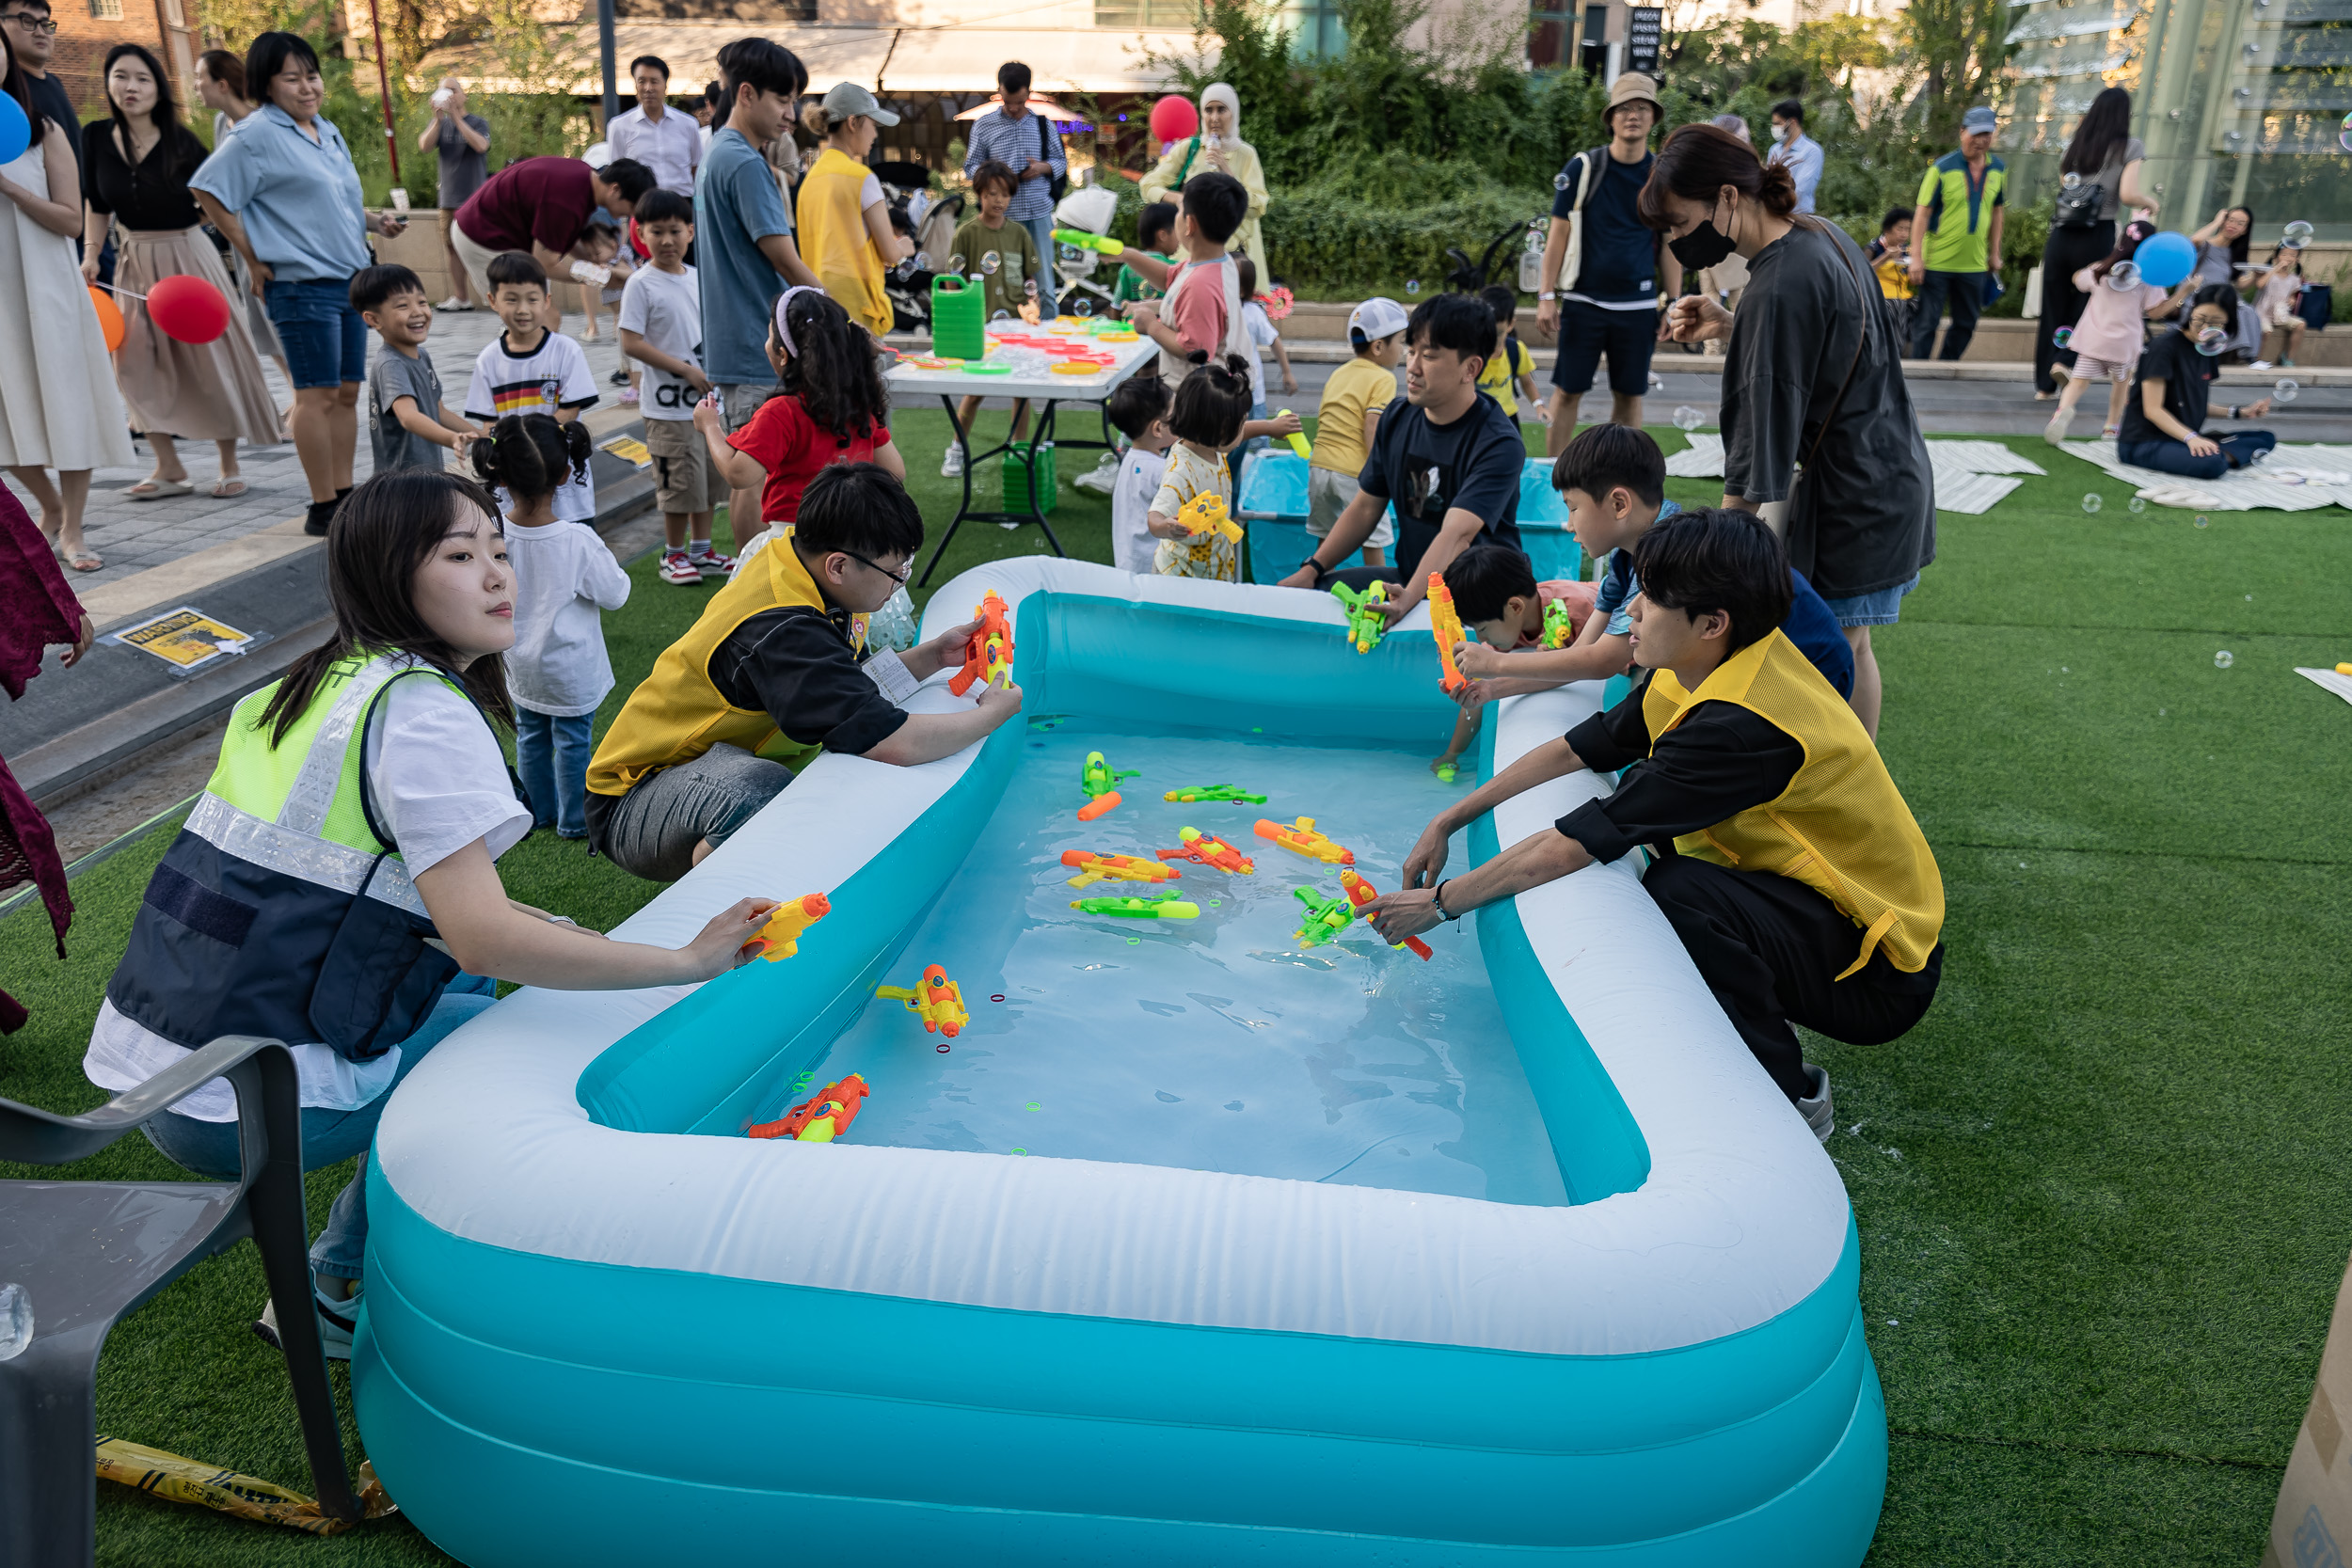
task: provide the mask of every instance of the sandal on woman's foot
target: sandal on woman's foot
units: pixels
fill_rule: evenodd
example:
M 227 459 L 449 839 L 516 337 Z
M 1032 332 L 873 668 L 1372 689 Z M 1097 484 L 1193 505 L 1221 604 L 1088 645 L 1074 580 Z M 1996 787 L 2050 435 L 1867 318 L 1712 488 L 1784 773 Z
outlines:
M 70 569 L 79 573 L 93 572 L 103 568 L 103 561 L 86 547 L 63 553 L 63 559 Z
M 240 476 L 221 476 L 209 487 L 208 494 L 214 499 L 232 499 L 246 493 L 247 486 Z
M 165 480 L 151 476 L 127 488 L 123 493 L 125 499 L 136 502 L 141 502 L 193 494 L 195 486 L 185 480 Z

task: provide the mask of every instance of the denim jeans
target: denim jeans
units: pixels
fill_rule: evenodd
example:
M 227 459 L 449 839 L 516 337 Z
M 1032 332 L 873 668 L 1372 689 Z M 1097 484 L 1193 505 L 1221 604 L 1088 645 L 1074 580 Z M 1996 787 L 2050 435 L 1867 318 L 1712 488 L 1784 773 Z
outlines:
M 2276 446 L 2277 436 L 2269 431 L 2249 430 L 2208 436 L 2221 451 L 2208 457 L 2192 456 L 2184 441 L 2169 439 L 2122 444 L 2118 452 L 2122 461 L 2133 466 L 2201 480 L 2217 480 L 2234 467 L 2248 467 L 2259 454 Z
M 1952 321 L 1938 358 L 1947 361 L 1959 361 L 1971 341 L 1983 303 L 1987 274 L 1930 271 L 1916 292 L 1910 358 L 1928 359 L 1947 298 Z
M 562 837 L 579 839 L 587 835 L 585 777 L 594 748 L 592 732 L 593 715 L 560 717 L 538 713 L 516 705 L 516 763 L 532 807 L 536 828 L 553 825 Z
M 326 1226 L 309 1254 L 313 1276 L 361 1279 L 367 1224 L 364 1195 L 368 1151 L 383 1111 L 392 1093 L 435 1045 L 496 1001 L 496 980 L 460 974 L 421 1026 L 400 1044 L 401 1060 L 392 1085 L 368 1104 L 350 1110 L 305 1107 L 301 1111 L 303 1169 L 310 1172 L 360 1155 L 358 1171 L 333 1201 Z M 196 1175 L 233 1180 L 240 1175 L 241 1158 L 236 1122 L 206 1122 L 167 1111 L 144 1123 L 141 1131 L 163 1155 Z
M 358 312 L 349 305 L 349 279 L 275 282 L 264 284 L 264 305 L 286 354 L 294 387 L 298 390 L 365 382 L 368 330 Z
M 1018 220 L 1033 238 L 1040 260 L 1037 280 L 1039 287 L 1038 302 L 1041 320 L 1050 323 L 1057 313 L 1056 288 L 1058 275 L 1053 267 L 1057 246 L 1050 235 L 1056 221 L 1049 213 L 1031 219 Z

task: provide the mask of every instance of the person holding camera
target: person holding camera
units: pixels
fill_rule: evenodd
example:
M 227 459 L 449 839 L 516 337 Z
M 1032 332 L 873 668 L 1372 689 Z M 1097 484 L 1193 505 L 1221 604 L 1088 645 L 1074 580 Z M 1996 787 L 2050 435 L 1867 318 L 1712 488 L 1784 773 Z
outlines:
M 463 82 L 453 75 L 445 77 L 430 101 L 435 114 L 417 138 L 419 151 L 437 151 L 439 165 L 437 205 L 441 214 L 441 230 L 453 293 L 435 308 L 442 311 L 465 311 L 473 309 L 467 271 L 453 245 L 455 213 L 486 181 L 490 126 L 481 115 L 469 113 Z

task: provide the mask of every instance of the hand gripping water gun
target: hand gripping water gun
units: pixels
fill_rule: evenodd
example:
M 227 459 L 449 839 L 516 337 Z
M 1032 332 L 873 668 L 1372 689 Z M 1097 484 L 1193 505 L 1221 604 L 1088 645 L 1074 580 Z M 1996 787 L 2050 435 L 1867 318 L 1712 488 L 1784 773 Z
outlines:
M 1303 460 L 1311 459 L 1311 448 L 1302 431 L 1292 433 L 1284 438 L 1294 452 Z M 1295 417 L 1293 410 L 1286 408 L 1278 411 L 1277 418 Z
M 1193 786 L 1164 792 L 1164 800 L 1179 803 L 1231 802 L 1265 803 L 1267 796 L 1250 793 L 1234 786 L 1219 784 L 1209 786 Z
M 755 1139 L 791 1138 L 800 1141 L 833 1142 L 850 1127 L 871 1089 L 861 1074 L 853 1073 L 827 1085 L 820 1095 L 792 1109 L 783 1119 L 748 1127 L 747 1135 Z
M 947 978 L 942 966 L 934 964 L 925 969 L 921 980 L 915 988 L 877 987 L 876 997 L 901 1000 L 908 1010 L 921 1018 L 927 1033 L 940 1033 L 951 1040 L 970 1020 L 959 987 Z
M 1307 906 L 1307 919 L 1294 938 L 1304 947 L 1311 948 L 1334 939 L 1342 933 L 1354 917 L 1353 906 L 1344 898 L 1327 898 L 1311 887 L 1295 888 L 1295 896 Z
M 1547 650 L 1563 649 L 1569 646 L 1574 631 L 1569 609 L 1565 601 L 1554 601 L 1545 607 L 1541 646 Z
M 1199 917 L 1199 907 L 1192 902 L 1176 900 L 1173 893 L 1148 896 L 1106 896 L 1073 901 L 1071 907 L 1088 914 L 1136 919 L 1191 919 Z
M 980 625 L 968 640 L 962 669 L 949 683 L 950 692 L 961 697 L 977 681 L 993 682 L 1000 673 L 1009 675 L 1015 647 L 1004 599 L 993 590 L 989 591 L 975 610 Z
M 1439 572 L 1429 575 L 1426 596 L 1430 606 L 1433 632 L 1440 660 L 1442 689 L 1451 696 L 1468 684 L 1467 679 L 1456 667 L 1453 651 L 1455 644 L 1465 640 L 1461 623 L 1455 610 L 1452 594 Z
M 1077 816 L 1080 821 L 1091 821 L 1122 804 L 1122 799 L 1117 788 L 1119 782 L 1126 777 L 1140 776 L 1140 770 L 1113 770 L 1100 751 L 1089 753 L 1082 766 L 1081 788 L 1089 798 L 1089 803 L 1078 810 Z
M 830 912 L 830 901 L 824 894 L 813 894 L 781 904 L 758 932 L 742 945 L 745 961 L 752 958 L 763 958 L 771 963 L 796 955 L 798 939 L 808 927 Z
M 1232 520 L 1222 499 L 1214 492 L 1204 491 L 1184 504 L 1177 513 L 1177 520 L 1185 527 L 1188 536 L 1195 537 L 1213 531 L 1220 533 L 1237 546 L 1244 539 L 1244 530 Z
M 1348 639 L 1359 654 L 1367 654 L 1379 642 L 1387 628 L 1387 620 L 1379 607 L 1387 601 L 1386 583 L 1375 581 L 1363 591 L 1351 590 L 1344 584 L 1333 584 L 1331 592 L 1342 602 L 1348 614 Z
M 1181 848 L 1156 850 L 1157 857 L 1164 861 L 1181 859 L 1243 875 L 1254 874 L 1254 863 L 1230 845 L 1212 835 L 1205 834 L 1187 825 L 1180 830 Z
M 1342 871 L 1343 886 L 1352 905 L 1359 910 L 1378 896 L 1377 891 L 1353 869 Z M 1426 962 L 1433 958 L 1432 950 L 1418 938 L 1407 938 L 1404 942 L 1393 945 L 1408 948 Z
M 1142 882 L 1159 882 L 1180 879 L 1181 872 L 1158 861 L 1115 854 L 1100 854 L 1080 850 L 1069 850 L 1059 857 L 1063 865 L 1079 869 L 1080 875 L 1068 879 L 1068 886 L 1084 888 L 1099 880 L 1110 879 Z
M 1257 836 L 1268 839 L 1307 857 L 1330 863 L 1353 865 L 1355 861 L 1352 851 L 1337 845 L 1314 829 L 1314 818 L 1299 816 L 1291 827 L 1267 819 L 1259 819 L 1253 828 Z
M 1111 237 L 1078 230 L 1056 229 L 1051 230 L 1051 236 L 1057 243 L 1074 246 L 1114 258 L 1121 257 L 1126 247 L 1122 242 Z

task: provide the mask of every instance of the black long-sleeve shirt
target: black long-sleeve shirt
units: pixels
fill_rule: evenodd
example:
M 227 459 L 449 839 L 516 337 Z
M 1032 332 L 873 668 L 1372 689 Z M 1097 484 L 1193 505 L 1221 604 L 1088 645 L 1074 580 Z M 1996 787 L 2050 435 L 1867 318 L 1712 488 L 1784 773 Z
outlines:
M 1713 826 L 1783 795 L 1804 760 L 1804 749 L 1793 736 L 1751 710 L 1724 702 L 1703 702 L 1652 747 L 1642 709 L 1652 674 L 1616 705 L 1576 725 L 1565 737 L 1581 761 L 1597 772 L 1625 769 L 1613 794 L 1585 803 L 1556 821 L 1556 831 L 1578 841 L 1596 860 L 1609 863 L 1642 843 L 1669 853 L 1674 837 Z

